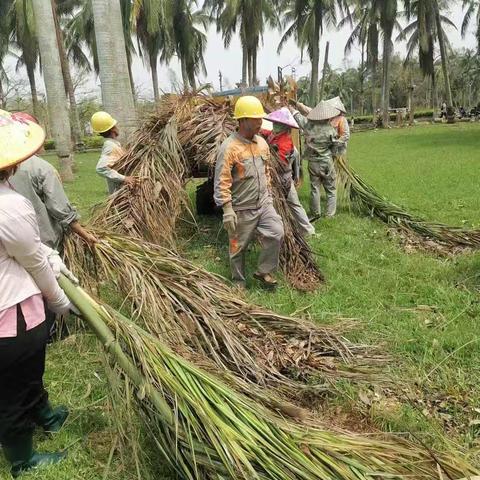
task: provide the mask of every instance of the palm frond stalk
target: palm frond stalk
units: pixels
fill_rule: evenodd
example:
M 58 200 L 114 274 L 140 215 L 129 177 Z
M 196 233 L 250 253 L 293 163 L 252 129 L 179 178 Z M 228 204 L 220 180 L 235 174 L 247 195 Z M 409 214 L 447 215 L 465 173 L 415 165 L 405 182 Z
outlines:
M 409 234 L 413 234 L 429 242 L 434 242 L 447 247 L 480 248 L 480 230 L 465 229 L 460 227 L 454 227 L 439 223 L 427 221 L 409 213 L 401 207 L 391 202 L 379 194 L 372 186 L 367 183 L 342 159 L 337 159 L 337 170 L 342 178 L 340 182 L 345 185 L 345 196 L 351 204 L 354 210 L 362 214 L 377 218 L 383 222 Z
M 366 480 L 375 477 L 408 477 L 420 479 L 438 479 L 439 469 L 452 479 L 476 473 L 475 469 L 463 461 L 439 455 L 432 459 L 431 453 L 409 442 L 393 437 L 382 440 L 321 429 L 314 426 L 300 425 L 284 419 L 229 387 L 212 374 L 206 373 L 175 354 L 165 344 L 119 313 L 92 300 L 84 291 L 62 278 L 61 285 L 97 335 L 112 359 L 120 367 L 116 371 L 134 385 L 137 392 L 135 404 L 159 453 L 183 479 L 244 480 L 326 479 L 337 480 Z
M 201 170 L 207 175 L 213 172 L 218 151 L 222 143 L 235 128 L 230 103 L 201 95 L 170 96 L 163 102 L 156 113 L 137 132 L 127 153 L 115 167 L 122 173 L 142 177 L 142 183 L 134 193 L 125 188 L 109 198 L 94 220 L 94 224 L 104 226 L 108 229 L 142 238 L 150 242 L 175 248 L 175 226 L 178 219 L 187 206 L 185 190 L 185 184 L 192 175 Z M 278 177 L 274 176 L 273 191 L 276 205 L 284 222 L 286 232 L 281 259 L 281 268 L 293 286 L 302 290 L 315 290 L 324 279 L 307 244 L 298 231 L 298 227 L 284 200 Z
M 301 319 L 278 315 L 263 308 L 247 304 L 237 292 L 228 286 L 222 278 L 210 273 L 166 248 L 149 244 L 144 241 L 105 231 L 93 230 L 101 241 L 92 252 L 78 239 L 70 238 L 66 246 L 66 253 L 72 269 L 78 274 L 83 283 L 93 289 L 101 280 L 116 286 L 132 316 L 151 334 L 161 339 L 173 348 L 212 362 L 216 369 L 233 376 L 231 381 L 249 388 L 248 383 L 275 390 L 281 399 L 312 408 L 317 400 L 334 389 L 336 380 L 343 378 L 358 382 L 386 380 L 379 373 L 379 366 L 384 364 L 385 360 L 374 347 L 350 343 L 342 334 L 342 327 L 322 327 Z

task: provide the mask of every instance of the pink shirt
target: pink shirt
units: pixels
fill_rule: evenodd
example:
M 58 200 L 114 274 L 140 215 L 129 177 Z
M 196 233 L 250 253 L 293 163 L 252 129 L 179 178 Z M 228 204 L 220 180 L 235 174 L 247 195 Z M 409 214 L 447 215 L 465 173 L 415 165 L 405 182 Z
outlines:
M 41 294 L 52 307 L 67 308 L 69 301 L 59 286 L 48 262 L 47 256 L 50 249 L 41 243 L 35 213 L 31 204 L 28 200 L 8 187 L 4 182 L 0 182 L 0 317 L 1 331 L 8 332 L 16 331 L 16 315 L 3 312 L 32 297 Z M 31 306 L 27 304 L 27 316 Z M 32 323 L 28 325 L 33 328 Z
M 45 321 L 45 312 L 43 299 L 41 295 L 34 295 L 21 302 L 20 305 L 25 321 L 27 331 L 36 327 Z M 0 338 L 17 337 L 17 304 L 0 312 Z

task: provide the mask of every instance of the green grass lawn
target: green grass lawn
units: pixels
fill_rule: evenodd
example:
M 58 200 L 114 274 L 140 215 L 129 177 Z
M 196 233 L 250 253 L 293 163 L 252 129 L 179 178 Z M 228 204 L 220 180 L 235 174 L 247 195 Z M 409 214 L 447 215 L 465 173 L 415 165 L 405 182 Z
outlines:
M 320 323 L 333 323 L 346 319 L 356 319 L 357 326 L 350 336 L 355 340 L 381 345 L 393 358 L 386 370 L 398 385 L 392 389 L 400 398 L 398 403 L 381 395 L 369 406 L 365 405 L 364 413 L 372 423 L 387 431 L 412 431 L 427 441 L 435 441 L 439 431 L 447 431 L 450 438 L 471 451 L 478 447 L 480 411 L 480 346 L 478 340 L 480 273 L 480 255 L 476 253 L 463 254 L 452 258 L 441 258 L 421 252 L 405 253 L 395 239 L 390 238 L 386 226 L 376 221 L 354 216 L 343 207 L 336 219 L 317 221 L 316 228 L 321 235 L 311 243 L 327 279 L 326 285 L 317 292 L 306 294 L 293 291 L 283 282 L 276 293 L 268 294 L 252 284 L 248 294 L 251 300 L 283 313 L 291 314 L 298 311 Z M 413 129 L 371 132 L 353 135 L 349 153 L 350 161 L 362 176 L 389 199 L 428 219 L 454 224 L 479 225 L 479 165 L 480 126 L 476 124 L 460 124 L 452 126 L 420 126 Z M 62 466 L 26 477 L 45 480 L 62 479 L 133 479 L 131 462 L 122 462 L 115 455 L 108 476 L 103 477 L 115 431 L 109 424 L 103 368 L 90 335 L 78 335 L 49 347 L 46 379 L 53 402 L 65 402 L 72 410 L 71 418 L 63 431 L 53 439 L 39 438 L 40 449 L 71 446 L 69 458 Z M 187 256 L 211 270 L 228 276 L 226 239 L 217 220 L 200 219 L 201 230 L 181 246 Z M 104 197 L 107 187 L 95 174 L 94 169 L 98 154 L 78 155 L 78 180 L 65 189 L 86 218 L 92 206 Z M 331 400 L 331 404 L 349 412 L 359 393 L 346 384 L 345 395 Z M 249 256 L 248 269 L 253 272 L 256 251 Z M 304 185 L 301 194 L 304 203 L 308 198 L 308 185 Z M 405 401 L 407 395 L 416 400 L 413 405 Z

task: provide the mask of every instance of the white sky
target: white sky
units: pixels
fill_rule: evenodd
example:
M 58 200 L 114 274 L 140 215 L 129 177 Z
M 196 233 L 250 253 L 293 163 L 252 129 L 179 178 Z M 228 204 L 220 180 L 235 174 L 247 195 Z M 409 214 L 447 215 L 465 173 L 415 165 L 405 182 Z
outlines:
M 229 49 L 225 50 L 221 36 L 216 33 L 214 25 L 208 31 L 208 44 L 205 56 L 206 65 L 208 73 L 206 78 L 201 78 L 201 82 L 206 81 L 213 83 L 215 89 L 219 89 L 219 70 L 221 70 L 224 78 L 224 87 L 234 87 L 241 77 L 241 50 L 238 38 L 234 37 Z M 263 45 L 258 54 L 258 78 L 263 85 L 268 75 L 277 76 L 277 66 L 291 66 L 295 67 L 297 77 L 308 75 L 311 68 L 307 55 L 302 63 L 299 49 L 293 40 L 285 45 L 280 55 L 276 53 L 281 36 L 280 32 L 272 31 L 264 36 Z M 330 42 L 330 65 L 334 68 L 338 68 L 358 64 L 360 52 L 354 50 L 348 58 L 344 58 L 344 47 L 349 34 L 348 27 L 340 31 L 326 31 L 321 41 L 322 63 L 326 40 Z M 475 48 L 476 44 L 473 28 L 473 22 L 466 38 L 462 39 L 460 33 L 460 27 L 463 17 L 461 5 L 456 2 L 448 16 L 458 27 L 457 31 L 450 28 L 448 32 L 449 40 L 454 48 Z M 153 98 L 149 70 L 143 66 L 141 59 L 136 58 L 133 65 L 134 77 L 137 88 L 142 98 Z M 168 65 L 163 65 L 159 67 L 160 88 L 166 91 L 171 91 L 171 78 L 170 69 L 174 71 L 178 79 L 182 78 L 178 63 L 175 59 Z M 85 92 L 95 92 L 99 95 L 99 79 L 93 79 L 85 88 Z M 405 45 L 397 42 L 395 46 L 395 52 L 405 53 Z M 6 64 L 13 72 L 14 59 L 9 59 Z M 38 73 L 37 76 L 39 90 L 43 90 L 43 83 Z M 287 74 L 292 73 L 289 67 L 283 71 Z M 23 68 L 19 74 L 24 75 Z

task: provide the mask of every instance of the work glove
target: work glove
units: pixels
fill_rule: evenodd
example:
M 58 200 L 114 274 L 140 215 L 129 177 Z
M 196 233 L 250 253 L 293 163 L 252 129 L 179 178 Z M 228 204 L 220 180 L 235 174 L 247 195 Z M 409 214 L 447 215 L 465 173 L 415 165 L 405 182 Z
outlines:
M 237 223 L 237 216 L 234 211 L 231 203 L 228 203 L 223 206 L 223 226 L 228 233 L 231 237 L 236 231 Z
M 79 281 L 73 274 L 66 266 L 61 258 L 59 254 L 56 250 L 51 250 L 47 257 L 49 263 L 56 278 L 58 279 L 62 273 L 75 285 L 79 285 Z
M 48 304 L 48 309 L 52 312 L 59 315 L 65 315 L 71 312 L 78 316 L 82 316 L 79 310 L 70 302 L 66 303 L 68 304 L 58 305 Z

